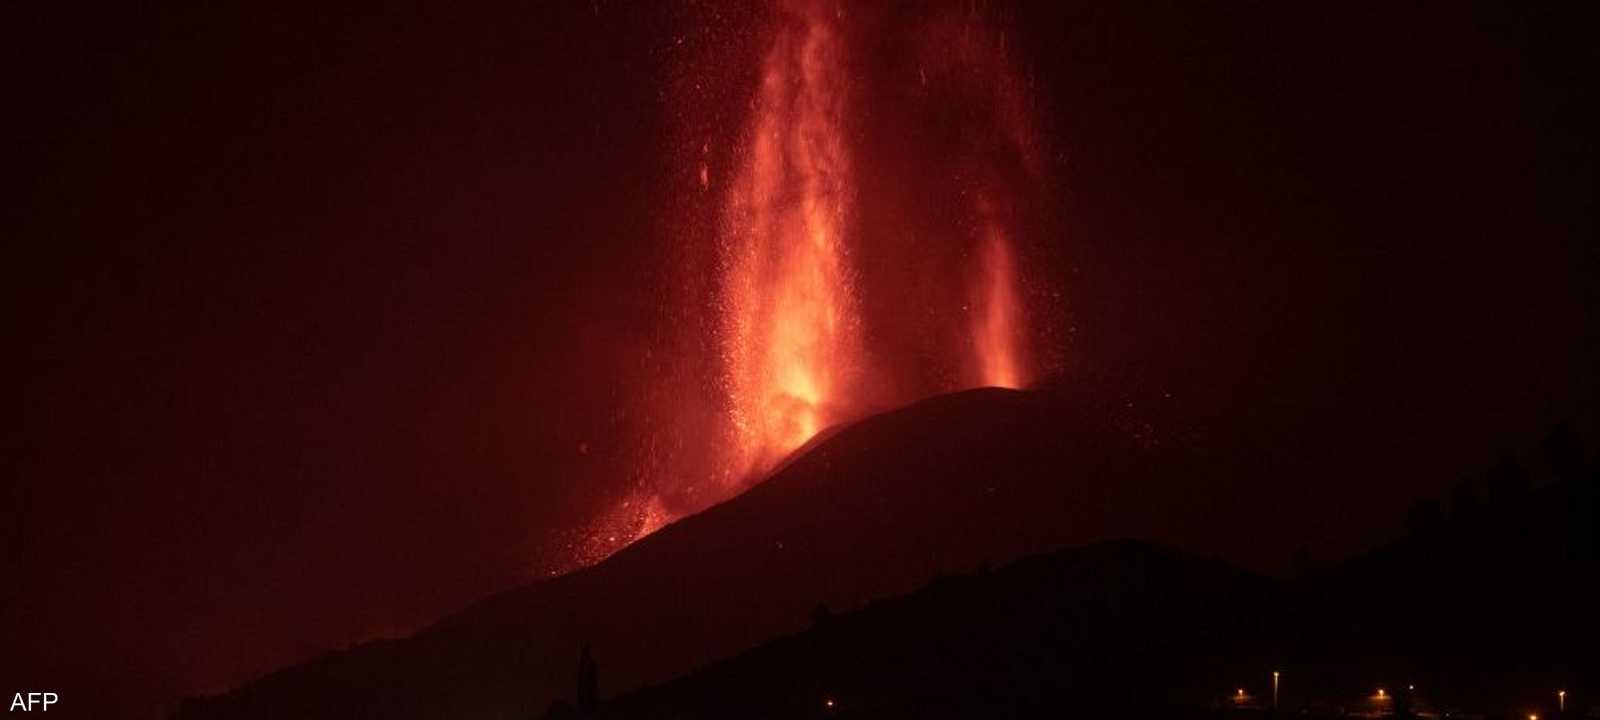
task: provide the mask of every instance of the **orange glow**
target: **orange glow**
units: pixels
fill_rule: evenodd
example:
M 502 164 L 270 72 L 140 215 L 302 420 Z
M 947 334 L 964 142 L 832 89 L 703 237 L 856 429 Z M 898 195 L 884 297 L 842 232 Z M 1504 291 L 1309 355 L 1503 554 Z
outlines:
M 657 495 L 647 490 L 640 490 L 630 494 L 598 518 L 591 526 L 587 533 L 568 546 L 578 566 L 594 564 L 655 531 L 675 519 Z
M 981 386 L 1020 388 L 1023 383 L 1021 340 L 1022 336 L 1021 303 L 1015 280 L 1015 263 L 1010 245 L 998 225 L 990 224 L 980 247 L 980 284 L 978 304 L 974 309 L 972 324 L 973 340 Z
M 859 323 L 844 244 L 853 172 L 842 128 L 845 105 L 840 43 L 833 14 L 812 3 L 791 10 L 765 60 L 761 83 L 738 174 L 730 190 L 722 248 L 723 274 L 721 338 L 735 449 L 727 480 L 736 483 L 766 470 L 828 425 L 840 420 L 838 405 L 860 363 Z
M 964 384 L 1018 389 L 1030 381 L 1029 330 L 1017 249 L 1029 246 L 1027 228 L 1036 227 L 1041 217 L 1026 199 L 1040 186 L 1051 183 L 1041 159 L 1048 156 L 1034 127 L 1030 83 L 1008 50 L 1007 31 L 992 24 L 974 4 L 940 16 L 921 30 L 926 44 L 918 57 L 918 78 L 932 96 L 948 92 L 986 113 L 981 132 L 970 137 L 962 151 L 960 181 L 968 219 L 966 231 L 972 254 L 964 273 L 967 290 L 966 331 L 971 363 Z
M 875 29 L 833 0 L 771 0 L 728 53 L 709 48 L 687 62 L 671 96 L 684 133 L 674 160 L 687 200 L 673 236 L 688 250 L 673 257 L 692 303 L 674 308 L 673 349 L 685 351 L 683 361 L 652 363 L 673 369 L 648 399 L 649 437 L 635 449 L 635 484 L 567 544 L 576 567 L 597 562 L 682 515 L 726 498 L 758 481 L 823 430 L 926 394 L 983 386 L 1019 388 L 1051 367 L 1049 359 L 1029 356 L 1045 338 L 1030 334 L 1025 299 L 1037 297 L 1045 315 L 1053 306 L 1021 278 L 1050 219 L 1031 198 L 1048 185 L 1041 143 L 1033 130 L 1029 84 L 1006 50 L 1005 32 L 990 26 L 975 7 L 935 15 L 928 23 L 907 26 L 926 42 L 900 69 L 915 72 L 925 90 L 915 102 L 971 108 L 959 147 L 929 145 L 960 172 L 897 177 L 864 163 L 883 159 L 870 148 L 874 109 L 854 100 L 880 97 L 875 79 L 850 51 L 865 42 L 870 57 Z M 886 270 L 878 243 L 902 230 L 920 242 L 952 245 L 894 261 L 939 274 L 937 303 L 898 283 L 902 275 Z M 883 177 L 918 186 L 908 197 L 958 203 L 936 227 L 895 228 L 874 203 L 900 201 L 897 193 L 883 191 Z M 935 327 L 911 327 L 906 317 L 924 317 Z M 740 118 L 729 123 L 727 103 Z
M 639 516 L 639 526 L 634 532 L 634 536 L 630 542 L 651 534 L 666 524 L 672 519 L 658 497 L 652 496 L 647 501 Z

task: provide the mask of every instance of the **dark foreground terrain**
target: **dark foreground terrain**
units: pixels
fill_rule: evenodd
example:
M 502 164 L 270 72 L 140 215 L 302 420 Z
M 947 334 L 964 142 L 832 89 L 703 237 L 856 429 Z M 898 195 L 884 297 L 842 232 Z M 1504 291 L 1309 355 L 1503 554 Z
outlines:
M 1024 560 L 1000 570 L 938 580 L 920 592 L 835 618 L 819 610 L 812 630 L 773 643 L 670 684 L 625 696 L 602 708 L 602 717 L 633 718 L 720 717 L 963 717 L 1042 716 L 1059 711 L 1132 707 L 1177 709 L 1235 673 L 1215 664 L 1217 649 L 1226 647 L 1234 662 L 1244 657 L 1264 662 L 1269 653 L 1259 645 L 1277 589 L 1272 583 L 1221 564 L 1134 542 L 1113 542 Z
M 368 643 L 274 673 L 224 695 L 185 703 L 183 718 L 432 718 L 529 716 L 572 694 L 573 663 L 587 644 L 601 661 L 607 695 L 662 683 L 775 638 L 804 630 L 819 603 L 842 611 L 913 592 L 937 576 L 954 576 L 1112 537 L 1138 537 L 1189 549 L 1210 522 L 1244 523 L 1248 516 L 1205 490 L 1225 482 L 1219 465 L 1197 463 L 1180 447 L 1152 446 L 1126 418 L 1121 399 L 1074 392 L 1021 392 L 990 389 L 937 397 L 845 427 L 801 453 L 765 481 L 733 499 L 663 528 L 595 566 L 492 596 L 404 639 Z
M 736 499 L 665 528 L 595 567 L 496 596 L 403 640 L 372 643 L 281 671 L 225 695 L 185 702 L 180 718 L 457 717 L 528 718 L 569 713 L 624 718 L 703 717 L 1038 717 L 1090 711 L 1182 714 L 1249 711 L 1270 705 L 1270 672 L 1285 673 L 1279 707 L 1326 714 L 1446 709 L 1554 717 L 1555 689 L 1569 689 L 1569 709 L 1587 708 L 1596 679 L 1595 477 L 1565 440 L 1533 474 L 1504 466 L 1442 503 L 1414 507 L 1408 537 L 1335 566 L 1302 563 L 1294 579 L 1259 577 L 1212 557 L 1175 552 L 1196 522 L 1231 522 L 1248 538 L 1251 519 L 1219 512 L 1183 485 L 1217 486 L 1178 449 L 1149 445 L 1116 424 L 1088 420 L 1116 416 L 1107 409 L 1042 393 L 987 390 L 937 398 L 845 428 L 805 452 L 767 481 Z M 592 681 L 574 685 L 585 647 L 593 657 Z M 1092 543 L 1119 535 L 1160 541 Z
M 632 693 L 594 710 L 607 718 L 884 718 L 1061 717 L 1126 711 L 1178 718 L 1246 714 L 1270 709 L 1271 671 L 1283 672 L 1281 710 L 1314 716 L 1468 713 L 1502 717 L 1557 716 L 1555 688 L 1568 688 L 1568 717 L 1587 714 L 1596 677 L 1595 482 L 1574 477 L 1536 490 L 1513 490 L 1493 508 L 1461 506 L 1449 520 L 1419 511 L 1412 537 L 1342 566 L 1287 583 L 1265 579 L 1216 562 L 1136 542 L 1112 542 L 1028 559 L 996 571 L 942 579 L 914 594 L 836 618 L 819 608 L 812 628 L 666 685 Z M 563 704 L 551 710 L 552 717 L 574 711 Z

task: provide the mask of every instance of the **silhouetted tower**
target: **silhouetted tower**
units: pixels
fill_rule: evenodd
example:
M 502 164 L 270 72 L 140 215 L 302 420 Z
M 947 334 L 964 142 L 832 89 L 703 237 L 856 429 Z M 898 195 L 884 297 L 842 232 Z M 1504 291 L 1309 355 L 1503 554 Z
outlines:
M 600 700 L 597 676 L 597 667 L 592 655 L 590 646 L 585 645 L 582 650 L 579 664 L 577 682 L 577 712 L 580 717 L 592 717 L 597 713 Z

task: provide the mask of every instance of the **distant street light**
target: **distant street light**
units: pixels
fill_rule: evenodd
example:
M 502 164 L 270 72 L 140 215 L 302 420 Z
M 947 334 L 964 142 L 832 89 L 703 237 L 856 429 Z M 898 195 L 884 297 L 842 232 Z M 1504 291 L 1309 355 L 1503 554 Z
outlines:
M 1558 703 L 1560 712 L 1564 714 L 1564 703 L 1566 692 L 1563 690 L 1558 691 Z
M 1380 687 L 1377 691 L 1377 697 L 1381 700 L 1386 699 L 1387 695 L 1385 690 Z
M 1279 703 L 1279 683 L 1280 671 L 1272 671 L 1273 685 L 1273 709 L 1277 711 Z

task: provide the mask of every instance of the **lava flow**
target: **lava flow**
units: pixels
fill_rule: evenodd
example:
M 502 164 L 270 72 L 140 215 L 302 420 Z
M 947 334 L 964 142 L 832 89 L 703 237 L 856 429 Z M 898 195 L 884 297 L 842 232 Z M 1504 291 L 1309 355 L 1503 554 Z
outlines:
M 722 347 L 736 454 L 726 476 L 733 483 L 766 469 L 830 424 L 839 421 L 850 385 L 861 366 L 860 323 L 852 291 L 845 242 L 852 178 L 851 162 L 842 129 L 846 108 L 840 42 L 832 15 L 813 2 L 787 17 L 765 62 L 742 162 L 728 201 L 723 242 Z
M 1012 249 L 1003 232 L 998 226 L 988 226 L 979 251 L 978 295 L 972 322 L 972 333 L 980 386 L 1018 388 L 1023 385 L 1021 300 L 1016 283 L 1016 272 Z

